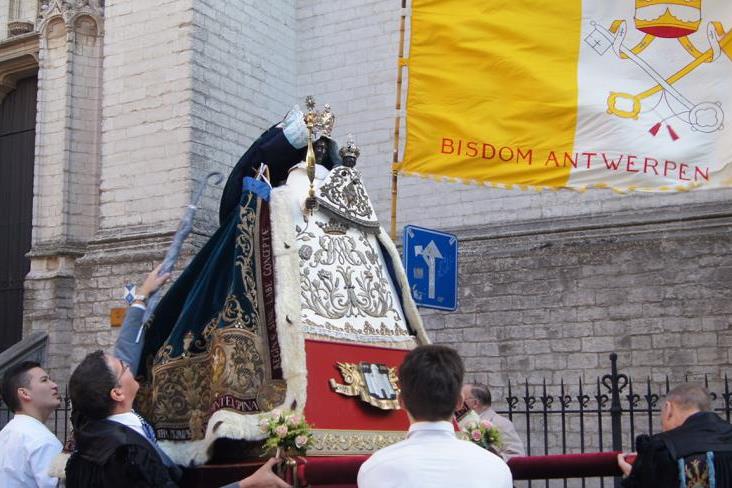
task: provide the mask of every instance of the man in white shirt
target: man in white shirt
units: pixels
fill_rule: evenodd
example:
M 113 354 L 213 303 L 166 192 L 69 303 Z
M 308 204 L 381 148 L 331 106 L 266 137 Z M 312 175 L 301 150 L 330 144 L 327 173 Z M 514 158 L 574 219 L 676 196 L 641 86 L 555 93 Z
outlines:
M 466 405 L 474 411 L 479 416 L 480 420 L 488 420 L 500 431 L 502 443 L 498 453 L 507 461 L 512 457 L 525 455 L 524 446 L 512 422 L 508 419 L 496 413 L 492 408 L 492 398 L 491 393 L 487 386 L 479 383 L 470 383 L 463 386 L 462 392 Z
M 25 361 L 8 369 L 3 377 L 2 390 L 2 398 L 15 416 L 0 432 L 0 484 L 5 488 L 42 488 L 57 487 L 58 478 L 47 476 L 52 459 L 62 451 L 62 444 L 44 424 L 60 403 L 58 387 L 36 361 Z
M 429 345 L 417 347 L 408 354 L 399 369 L 400 403 L 407 412 L 411 424 L 405 440 L 377 451 L 361 467 L 358 474 L 358 488 L 427 487 L 512 488 L 512 476 L 508 467 L 499 457 L 468 441 L 458 439 L 451 421 L 453 413 L 462 402 L 461 389 L 464 371 L 462 361 L 454 350 L 444 346 Z

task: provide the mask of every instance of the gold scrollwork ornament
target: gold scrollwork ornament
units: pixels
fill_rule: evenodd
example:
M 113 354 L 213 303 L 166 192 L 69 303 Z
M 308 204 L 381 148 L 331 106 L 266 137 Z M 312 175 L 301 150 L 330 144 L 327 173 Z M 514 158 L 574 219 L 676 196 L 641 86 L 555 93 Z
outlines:
M 332 378 L 328 381 L 333 391 L 344 396 L 357 396 L 366 403 L 382 410 L 396 410 L 400 409 L 398 398 L 399 389 L 397 383 L 396 369 L 382 364 L 364 362 L 356 363 L 336 363 L 346 384 L 339 384 Z

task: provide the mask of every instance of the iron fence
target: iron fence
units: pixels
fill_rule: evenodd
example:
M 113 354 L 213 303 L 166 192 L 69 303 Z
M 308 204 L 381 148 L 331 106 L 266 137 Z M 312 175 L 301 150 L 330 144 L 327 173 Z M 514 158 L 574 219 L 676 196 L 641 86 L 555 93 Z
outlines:
M 668 377 L 660 384 L 648 378 L 640 382 L 634 382 L 631 377 L 618 371 L 617 356 L 614 352 L 610 357 L 610 372 L 589 385 L 580 379 L 572 386 L 562 380 L 558 386 L 547 386 L 546 381 L 539 385 L 530 385 L 527 379 L 519 387 L 514 383 L 508 382 L 504 409 L 496 409 L 498 413 L 512 420 L 524 442 L 527 455 L 564 454 L 605 451 L 633 450 L 635 435 L 641 433 L 652 434 L 660 429 L 659 417 L 663 396 L 671 389 Z M 714 383 L 721 391 L 710 388 L 710 378 L 704 375 L 704 384 L 710 390 L 715 411 L 729 423 L 732 412 L 732 396 L 727 375 L 722 378 L 714 378 Z M 71 402 L 67 393 L 47 424 L 63 443 L 69 440 Z M 618 479 L 591 479 L 533 481 L 534 484 L 549 487 L 617 486 Z M 12 414 L 4 404 L 0 403 L 0 429 L 12 418 Z M 531 487 L 532 481 L 525 481 L 523 485 Z
M 527 455 L 566 454 L 609 451 L 634 451 L 634 440 L 637 434 L 652 434 L 660 430 L 660 413 L 664 396 L 668 393 L 671 385 L 668 376 L 660 384 L 647 378 L 639 382 L 618 371 L 617 354 L 611 353 L 610 358 L 610 372 L 598 378 L 591 384 L 584 383 L 580 377 L 573 386 L 561 379 L 559 386 L 548 386 L 545 379 L 541 385 L 530 385 L 527 379 L 519 386 L 511 382 L 507 384 L 506 408 L 495 410 L 513 421 L 525 446 Z M 721 391 L 710 388 L 710 378 L 705 374 L 703 383 L 710 391 L 715 411 L 729 423 L 732 411 L 730 387 L 727 375 L 722 378 L 714 378 L 714 383 Z M 593 486 L 619 486 L 619 479 L 606 479 L 598 478 L 591 481 L 587 479 L 543 481 L 532 483 L 544 486 L 582 487 Z M 532 486 L 530 481 L 524 485 Z

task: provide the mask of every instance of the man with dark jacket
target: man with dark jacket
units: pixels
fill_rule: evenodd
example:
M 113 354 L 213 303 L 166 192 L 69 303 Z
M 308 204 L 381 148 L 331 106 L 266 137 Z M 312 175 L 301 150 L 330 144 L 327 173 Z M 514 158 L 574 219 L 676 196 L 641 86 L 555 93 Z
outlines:
M 88 355 L 73 372 L 68 385 L 73 405 L 72 419 L 76 449 L 66 465 L 66 487 L 71 488 L 159 487 L 176 488 L 181 472 L 173 463 L 164 461 L 168 458 L 158 446 L 151 427 L 131 409 L 139 387 L 128 365 L 118 358 L 97 351 Z M 226 487 L 271 487 L 280 488 L 289 486 L 272 472 L 272 466 L 276 461 L 272 459 L 251 476 Z
M 142 344 L 135 340 L 145 309 L 145 300 L 169 279 L 169 274 L 158 275 L 160 265 L 146 278 L 129 310 L 112 355 L 97 351 L 88 355 L 73 372 L 69 384 L 69 392 L 73 403 L 72 421 L 74 428 L 75 449 L 66 466 L 66 487 L 175 487 L 181 476 L 181 470 L 158 445 L 153 428 L 131 409 L 140 386 L 135 378 L 139 363 Z M 226 487 L 271 487 L 280 488 L 289 486 L 271 471 L 276 459 L 271 459 L 252 476 Z
M 627 462 L 625 453 L 618 456 L 618 463 L 626 477 L 621 485 L 625 488 L 694 486 L 692 487 L 732 487 L 732 425 L 724 421 L 711 410 L 711 399 L 706 389 L 699 385 L 691 384 L 683 384 L 670 391 L 662 408 L 662 433 L 652 436 L 642 435 L 636 441 L 637 457 L 632 465 Z

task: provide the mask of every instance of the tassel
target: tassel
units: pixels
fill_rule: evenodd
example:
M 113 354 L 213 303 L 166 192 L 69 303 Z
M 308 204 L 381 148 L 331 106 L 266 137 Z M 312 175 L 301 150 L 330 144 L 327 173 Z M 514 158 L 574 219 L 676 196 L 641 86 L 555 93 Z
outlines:
M 654 126 L 650 128 L 649 132 L 655 137 L 657 134 L 662 124 L 663 123 L 659 122 L 654 125 Z
M 679 137 L 675 131 L 674 131 L 670 125 L 667 125 L 667 128 L 671 137 L 673 141 L 675 141 L 679 139 Z

